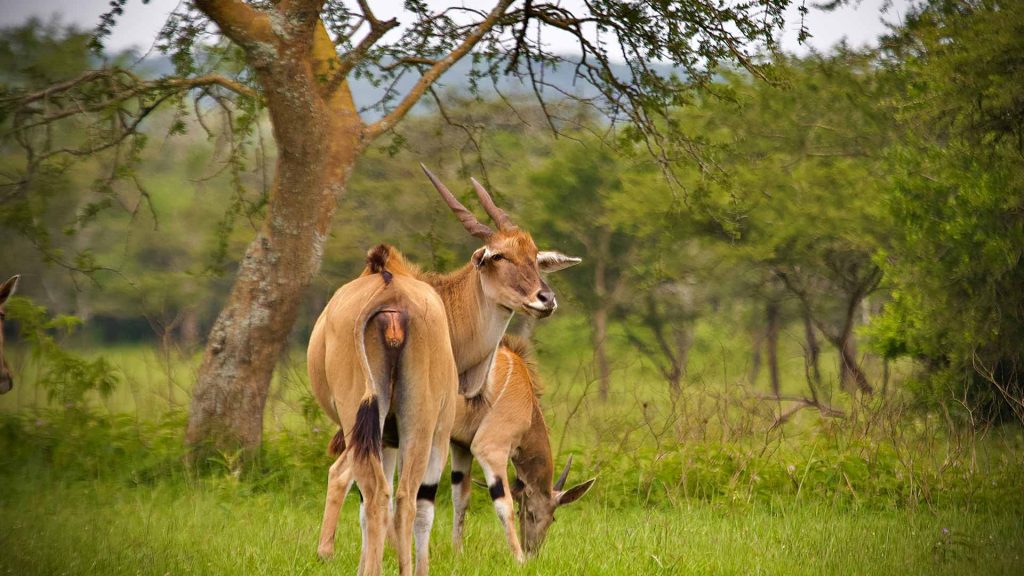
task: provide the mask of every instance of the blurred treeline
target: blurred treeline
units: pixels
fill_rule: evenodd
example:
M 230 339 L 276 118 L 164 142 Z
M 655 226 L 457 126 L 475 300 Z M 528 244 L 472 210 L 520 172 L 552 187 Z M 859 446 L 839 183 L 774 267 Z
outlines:
M 379 242 L 392 243 L 427 269 L 449 270 L 464 263 L 475 247 L 422 175 L 417 163 L 429 165 L 472 207 L 469 176 L 476 176 L 539 243 L 583 258 L 583 264 L 551 279 L 562 302 L 551 338 L 543 338 L 544 324 L 523 323 L 514 330 L 538 333 L 543 364 L 579 367 L 601 397 L 630 389 L 638 372 L 677 399 L 726 334 L 741 347 L 720 381 L 761 384 L 759 396 L 838 416 L 846 402 L 832 398 L 834 389 L 854 395 L 903 394 L 959 423 L 995 422 L 1024 417 L 1024 265 L 1024 5 L 957 10 L 937 1 L 893 31 L 877 50 L 856 51 L 841 45 L 828 54 L 778 57 L 767 81 L 739 73 L 722 77 L 711 93 L 681 105 L 668 129 L 686 137 L 684 146 L 651 150 L 624 126 L 611 129 L 582 102 L 569 100 L 542 110 L 528 94 L 468 95 L 456 85 L 437 92 L 444 108 L 430 107 L 402 125 L 387 143 L 363 156 L 342 198 L 321 270 L 291 338 L 302 348 L 314 320 L 333 289 L 360 272 L 366 250 Z M 39 172 L 22 178 L 27 161 L 17 143 L 4 141 L 0 150 L 0 274 L 22 274 L 20 293 L 54 314 L 76 315 L 83 323 L 69 344 L 92 346 L 146 342 L 189 356 L 201 348 L 265 202 L 275 151 L 267 123 L 254 110 L 180 105 L 156 110 L 146 119 L 146 144 L 116 152 L 141 156 L 134 169 L 99 152 L 92 158 L 31 163 Z M 75 76 L 94 62 L 85 33 L 33 23 L 0 33 L 0 80 L 5 86 L 42 87 Z M 50 137 L 88 143 L 91 135 L 66 123 Z

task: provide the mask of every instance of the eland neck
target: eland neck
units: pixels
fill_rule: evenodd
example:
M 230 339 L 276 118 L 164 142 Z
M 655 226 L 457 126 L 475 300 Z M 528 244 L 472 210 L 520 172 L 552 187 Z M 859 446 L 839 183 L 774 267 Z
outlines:
M 531 426 L 523 436 L 512 455 L 513 464 L 516 470 L 517 478 L 527 486 L 534 489 L 529 491 L 535 496 L 549 498 L 552 490 L 554 467 L 548 430 L 538 402 L 534 398 L 532 414 Z
M 451 340 L 457 366 L 460 373 L 484 361 L 497 347 L 514 313 L 500 306 L 484 294 L 478 269 L 470 262 L 462 268 L 448 274 L 426 274 L 422 279 L 437 291 L 445 305 Z

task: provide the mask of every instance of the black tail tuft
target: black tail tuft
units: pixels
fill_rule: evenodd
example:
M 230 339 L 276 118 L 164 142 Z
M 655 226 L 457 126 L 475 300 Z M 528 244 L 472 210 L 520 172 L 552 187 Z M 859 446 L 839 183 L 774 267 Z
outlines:
M 355 456 L 361 460 L 371 456 L 379 458 L 382 449 L 380 410 L 378 401 L 375 396 L 361 403 L 358 409 L 354 426 L 351 437 L 351 443 Z
M 328 454 L 332 456 L 340 456 L 345 449 L 345 441 L 343 432 L 340 428 L 330 442 L 328 448 Z
M 390 284 L 392 277 L 392 273 L 385 268 L 391 255 L 391 247 L 385 244 L 381 244 L 368 251 L 366 260 L 367 265 L 371 272 L 375 274 L 381 274 L 386 284 Z

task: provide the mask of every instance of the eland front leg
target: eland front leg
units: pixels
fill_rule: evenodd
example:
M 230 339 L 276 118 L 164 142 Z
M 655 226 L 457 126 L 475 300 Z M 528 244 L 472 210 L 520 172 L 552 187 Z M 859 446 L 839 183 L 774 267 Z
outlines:
M 522 563 L 525 559 L 515 527 L 513 498 L 507 476 L 507 471 L 509 452 L 508 444 L 500 445 L 479 445 L 474 441 L 473 452 L 479 462 L 484 472 L 490 495 L 496 514 L 501 522 L 510 548 L 515 559 Z

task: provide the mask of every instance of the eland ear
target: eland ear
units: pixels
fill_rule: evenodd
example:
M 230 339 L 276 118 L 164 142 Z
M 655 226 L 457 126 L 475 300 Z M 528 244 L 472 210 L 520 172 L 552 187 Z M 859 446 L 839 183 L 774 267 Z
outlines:
M 471 260 L 475 267 L 480 268 L 484 263 L 489 254 L 489 249 L 485 246 L 476 250 L 471 256 Z
M 18 282 L 20 278 L 20 275 L 15 275 L 0 285 L 0 305 L 4 304 L 10 296 L 12 296 L 16 291 Z
M 587 493 L 596 481 L 596 477 L 571 488 L 563 492 L 558 492 L 556 497 L 559 506 L 569 504 L 577 500 Z
M 559 271 L 570 267 L 580 263 L 581 259 L 577 257 L 571 257 L 557 251 L 539 251 L 537 257 L 537 261 L 541 272 L 546 273 Z

